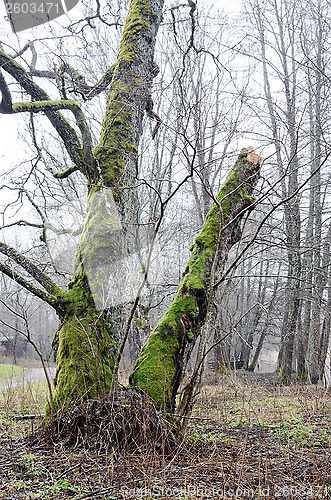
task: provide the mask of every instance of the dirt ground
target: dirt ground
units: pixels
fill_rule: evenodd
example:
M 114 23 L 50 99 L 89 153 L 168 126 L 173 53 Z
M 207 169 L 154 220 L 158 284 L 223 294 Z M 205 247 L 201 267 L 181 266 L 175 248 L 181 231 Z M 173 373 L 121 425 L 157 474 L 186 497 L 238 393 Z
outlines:
M 10 423 L 6 417 L 5 408 L 1 408 L 0 498 L 8 500 L 57 499 L 159 499 L 244 499 L 248 498 L 269 499 L 277 498 L 302 500 L 331 498 L 331 399 L 329 391 L 304 385 L 285 387 L 277 385 L 272 374 L 250 374 L 240 373 L 235 376 L 220 376 L 216 384 L 205 386 L 199 396 L 188 424 L 185 438 L 170 450 L 155 447 L 155 451 L 121 452 L 113 448 L 91 450 L 87 441 L 81 439 L 67 448 L 60 442 L 51 447 L 36 438 L 33 445 L 27 437 L 31 432 L 31 421 Z

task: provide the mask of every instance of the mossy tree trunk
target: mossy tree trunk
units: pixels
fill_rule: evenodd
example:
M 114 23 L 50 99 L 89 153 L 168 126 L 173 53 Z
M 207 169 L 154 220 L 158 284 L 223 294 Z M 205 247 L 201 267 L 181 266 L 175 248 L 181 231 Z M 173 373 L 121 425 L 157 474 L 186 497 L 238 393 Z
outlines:
M 228 175 L 211 208 L 207 215 L 201 231 L 191 248 L 191 256 L 183 273 L 182 278 L 171 304 L 143 347 L 133 372 L 130 378 L 130 382 L 145 389 L 154 400 L 169 409 L 174 409 L 176 394 L 188 361 L 189 356 L 205 322 L 210 294 L 214 292 L 211 280 L 211 272 L 216 258 L 216 269 L 221 269 L 227 259 L 230 249 L 241 237 L 240 223 L 247 211 L 252 205 L 253 199 L 251 195 L 259 177 L 260 159 L 254 152 L 244 149 L 240 153 L 236 163 Z
M 4 52 L 0 50 L 0 65 L 11 76 L 30 99 L 20 103 L 13 103 L 10 89 L 4 77 L 0 73 L 0 89 L 2 97 L 0 113 L 44 113 L 63 141 L 73 166 L 63 172 L 52 172 L 56 178 L 65 178 L 79 170 L 86 178 L 88 189 L 87 213 L 75 263 L 74 275 L 67 290 L 63 290 L 35 266 L 8 246 L 3 245 L 0 250 L 7 255 L 41 285 L 41 289 L 32 284 L 8 266 L 0 262 L 0 270 L 34 294 L 54 307 L 61 320 L 53 341 L 57 356 L 56 384 L 54 402 L 55 408 L 71 406 L 77 399 L 91 397 L 108 391 L 111 383 L 115 349 L 109 310 L 105 296 L 114 262 L 126 253 L 125 239 L 121 236 L 130 224 L 134 206 L 133 189 L 136 171 L 139 141 L 142 133 L 143 114 L 148 104 L 151 108 L 150 92 L 153 78 L 157 73 L 157 67 L 154 62 L 154 50 L 157 32 L 161 19 L 164 0 L 131 0 L 124 26 L 116 63 L 106 72 L 107 79 L 111 78 L 110 87 L 99 143 L 94 150 L 90 131 L 81 108 L 75 101 L 67 99 L 51 100 L 48 95 L 33 79 L 30 73 Z M 72 111 L 77 127 L 71 126 L 61 113 L 62 109 Z
M 88 211 L 76 261 L 75 273 L 66 296 L 68 303 L 62 323 L 57 333 L 58 343 L 55 402 L 72 402 L 75 396 L 86 398 L 109 391 L 116 354 L 111 327 L 111 319 L 107 313 L 112 307 L 106 302 L 107 287 L 115 261 L 121 260 L 128 250 L 130 218 L 134 213 L 132 189 L 122 189 L 126 186 L 134 186 L 139 142 L 142 132 L 143 114 L 151 92 L 152 80 L 156 73 L 153 57 L 157 31 L 160 23 L 163 0 L 132 0 L 125 22 L 116 64 L 114 68 L 99 144 L 93 151 L 98 167 L 93 170 L 88 197 Z M 127 235 L 123 239 L 123 230 Z

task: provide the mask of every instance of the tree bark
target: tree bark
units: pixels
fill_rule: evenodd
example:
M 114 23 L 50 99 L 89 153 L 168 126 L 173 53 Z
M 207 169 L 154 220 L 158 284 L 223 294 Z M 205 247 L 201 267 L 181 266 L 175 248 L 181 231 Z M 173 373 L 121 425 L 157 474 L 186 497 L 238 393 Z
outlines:
M 300 231 L 301 227 L 300 206 L 300 199 L 298 195 L 291 197 L 298 190 L 298 178 L 299 160 L 297 152 L 296 98 L 296 85 L 297 65 L 295 55 L 295 38 L 291 35 L 289 47 L 287 46 L 286 31 L 294 32 L 292 24 L 284 24 L 280 10 L 281 6 L 275 1 L 273 8 L 278 29 L 274 34 L 278 48 L 278 54 L 282 71 L 279 72 L 282 81 L 285 101 L 285 108 L 286 126 L 289 138 L 288 184 L 283 176 L 281 183 L 283 200 L 292 197 L 284 203 L 284 212 L 288 261 L 288 274 L 285 307 L 281 335 L 281 347 L 278 361 L 280 370 L 279 377 L 283 382 L 289 382 L 291 378 L 294 342 L 297 326 L 300 298 L 301 257 L 300 252 Z M 264 80 L 264 88 L 269 114 L 271 130 L 275 147 L 278 166 L 282 175 L 284 172 L 282 158 L 283 145 L 279 137 L 279 123 L 277 117 L 276 106 L 273 100 L 269 78 L 265 36 L 266 26 L 264 16 L 259 3 L 255 1 L 254 10 L 260 41 Z M 290 50 L 291 58 L 287 57 Z M 293 22 L 292 16 L 289 23 Z
M 156 73 L 153 59 L 156 36 L 161 19 L 163 0 L 153 0 L 148 3 L 142 0 L 132 0 L 127 15 L 119 48 L 117 62 L 114 67 L 99 144 L 93 151 L 98 166 L 93 181 L 89 187 L 87 214 L 76 260 L 74 277 L 63 299 L 65 311 L 54 341 L 57 351 L 56 389 L 54 399 L 55 406 L 71 406 L 75 398 L 88 398 L 109 391 L 115 359 L 115 349 L 108 309 L 113 306 L 112 297 L 109 302 L 105 296 L 114 269 L 126 254 L 123 229 L 134 212 L 129 189 L 122 189 L 134 185 L 139 142 L 142 132 L 142 121 L 146 103 L 151 91 L 152 80 Z
M 176 394 L 191 352 L 205 322 L 207 313 L 209 299 L 214 290 L 211 280 L 211 273 L 216 258 L 216 268 L 220 270 L 226 261 L 231 247 L 241 238 L 240 222 L 245 213 L 252 205 L 253 200 L 251 196 L 259 177 L 261 158 L 245 149 L 240 153 L 237 161 L 227 177 L 212 206 L 208 213 L 201 231 L 191 248 L 191 255 L 171 304 L 143 347 L 134 370 L 130 378 L 130 382 L 145 389 L 152 398 L 160 404 L 170 409 L 174 409 Z
M 312 267 L 313 279 L 313 285 L 311 299 L 311 318 L 307 345 L 306 364 L 310 381 L 314 384 L 323 378 L 324 368 L 321 364 L 320 349 L 322 340 L 321 323 L 321 314 L 324 288 L 327 282 L 327 274 L 325 270 L 328 266 L 329 255 L 326 256 L 326 262 L 322 262 L 321 245 L 322 247 L 322 209 L 321 176 L 320 168 L 322 147 L 323 133 L 321 122 L 324 114 L 321 104 L 322 82 L 322 76 L 320 70 L 316 68 L 315 75 L 314 98 L 313 102 L 314 106 L 312 120 L 312 125 L 313 133 L 310 140 L 314 146 L 315 152 L 315 156 L 312 161 L 312 167 L 315 172 L 312 181 L 312 197 L 314 220 L 314 226 L 312 246 L 313 268 Z M 318 68 L 322 68 L 323 44 L 323 32 L 322 25 L 320 22 L 317 34 L 317 43 L 316 66 Z

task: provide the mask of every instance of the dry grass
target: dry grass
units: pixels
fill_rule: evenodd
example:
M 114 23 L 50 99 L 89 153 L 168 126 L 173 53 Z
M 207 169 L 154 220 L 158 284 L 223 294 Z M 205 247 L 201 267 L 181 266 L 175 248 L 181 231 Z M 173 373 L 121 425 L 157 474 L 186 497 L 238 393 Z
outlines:
M 284 387 L 275 385 L 271 377 L 241 374 L 234 377 L 220 377 L 217 385 L 204 387 L 196 403 L 185 440 L 167 451 L 163 446 L 160 450 L 120 451 L 113 447 L 92 449 L 84 439 L 77 440 L 67 448 L 61 440 L 50 447 L 37 440 L 33 447 L 19 437 L 31 431 L 30 422 L 13 423 L 14 411 L 5 406 L 5 400 L 1 400 L 2 424 L 9 427 L 1 439 L 0 472 L 0 498 L 9 500 L 34 499 L 126 499 L 215 499 L 278 498 L 302 500 L 329 498 L 331 490 L 330 445 L 331 427 L 331 399 L 328 392 L 319 388 L 299 385 Z M 27 404 L 26 396 L 17 396 L 16 411 L 22 408 L 21 398 Z M 31 399 L 32 410 L 36 409 L 36 402 Z

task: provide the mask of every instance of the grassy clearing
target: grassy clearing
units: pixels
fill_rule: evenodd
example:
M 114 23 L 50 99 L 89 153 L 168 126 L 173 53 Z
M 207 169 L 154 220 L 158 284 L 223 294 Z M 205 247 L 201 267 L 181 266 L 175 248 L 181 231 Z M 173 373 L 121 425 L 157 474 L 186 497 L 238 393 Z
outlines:
M 309 386 L 297 385 L 285 387 L 274 384 L 271 379 L 266 378 L 261 384 L 261 379 L 242 374 L 239 379 L 229 379 L 225 381 L 223 386 L 210 386 L 204 387 L 193 411 L 193 415 L 198 419 L 208 418 L 214 424 L 218 421 L 223 429 L 240 429 L 240 432 L 258 427 L 266 434 L 279 438 L 282 442 L 282 446 L 288 446 L 292 448 L 312 447 L 329 447 L 331 440 L 331 400 L 329 392 L 325 389 Z M 197 423 L 192 423 L 188 426 L 193 429 L 193 436 L 196 431 Z M 205 421 L 199 424 L 201 429 L 209 425 Z
M 329 498 L 331 493 L 331 458 L 330 451 L 331 429 L 331 398 L 328 392 L 319 388 L 300 385 L 285 387 L 274 385 L 270 377 L 242 374 L 235 377 L 221 376 L 217 385 L 204 387 L 197 400 L 192 416 L 189 421 L 186 438 L 169 457 L 161 453 L 119 454 L 115 452 L 92 452 L 86 448 L 74 446 L 67 450 L 59 445 L 47 450 L 42 444 L 32 447 L 21 437 L 31 432 L 31 422 L 14 421 L 15 413 L 43 413 L 48 391 L 44 383 L 34 384 L 19 391 L 8 391 L 0 396 L 1 419 L 0 499 L 10 500 L 37 499 L 63 500 L 69 498 L 76 500 L 85 498 L 115 500 L 152 499 L 157 498 L 171 500 L 224 499 L 237 500 L 249 498 L 259 499 L 316 500 Z
M 20 367 L 15 365 L 7 364 L 0 364 L 0 379 L 6 378 L 8 377 L 12 377 L 22 372 L 23 370 L 24 369 Z

